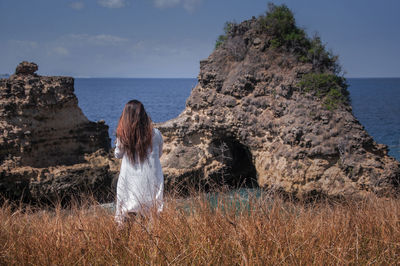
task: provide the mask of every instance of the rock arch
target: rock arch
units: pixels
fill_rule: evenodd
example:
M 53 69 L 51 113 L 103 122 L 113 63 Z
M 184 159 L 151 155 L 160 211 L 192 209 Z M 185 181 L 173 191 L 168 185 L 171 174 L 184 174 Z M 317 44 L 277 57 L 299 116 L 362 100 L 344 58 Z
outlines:
M 187 178 L 209 180 L 224 172 L 229 173 L 229 184 L 241 183 L 242 169 L 246 168 L 252 176 L 256 176 L 259 186 L 277 189 L 300 197 L 311 194 L 322 194 L 334 196 L 374 193 L 384 195 L 399 192 L 400 168 L 400 163 L 387 155 L 386 145 L 377 144 L 353 115 L 350 104 L 346 97 L 346 87 L 337 83 L 326 88 L 319 83 L 311 90 L 303 88 L 310 79 L 315 80 L 331 78 L 341 80 L 331 70 L 314 65 L 306 60 L 302 60 L 294 53 L 284 49 L 270 49 L 272 36 L 266 31 L 260 31 L 260 22 L 257 17 L 234 26 L 223 44 L 214 50 L 208 58 L 200 62 L 200 71 L 197 85 L 192 91 L 187 101 L 185 110 L 176 118 L 157 125 L 163 134 L 166 148 L 162 160 L 163 168 L 167 182 Z M 234 47 L 240 37 L 243 41 L 244 50 L 239 48 L 240 56 L 233 55 L 230 47 Z M 327 98 L 322 98 L 323 92 L 339 86 L 341 90 L 329 91 Z M 232 161 L 220 162 L 227 154 L 233 157 Z M 225 147 L 228 151 L 222 152 L 213 151 Z M 340 101 L 334 97 L 341 96 Z M 194 142 L 192 136 L 197 136 Z
M 217 183 L 223 185 L 234 188 L 241 187 L 253 187 L 257 186 L 257 173 L 253 161 L 253 157 L 249 148 L 234 138 L 226 137 L 222 137 L 212 140 L 209 146 L 209 151 L 215 160 L 221 163 L 222 166 L 219 172 L 215 173 L 211 178 Z

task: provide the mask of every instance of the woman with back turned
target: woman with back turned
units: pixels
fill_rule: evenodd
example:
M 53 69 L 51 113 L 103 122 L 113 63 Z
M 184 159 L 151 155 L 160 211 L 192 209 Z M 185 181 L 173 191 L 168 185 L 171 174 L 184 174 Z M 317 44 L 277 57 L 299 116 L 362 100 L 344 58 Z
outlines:
M 151 119 L 147 114 L 142 103 L 136 100 L 131 100 L 125 106 L 118 124 L 116 134 L 116 139 L 115 158 L 122 158 L 122 162 L 117 185 L 116 213 L 115 218 L 118 223 L 122 223 L 131 214 L 135 215 L 137 214 L 144 215 L 148 214 L 153 209 L 161 211 L 163 207 L 163 183 L 164 179 L 160 162 L 160 158 L 162 154 L 163 141 L 162 136 L 158 129 L 154 128 Z

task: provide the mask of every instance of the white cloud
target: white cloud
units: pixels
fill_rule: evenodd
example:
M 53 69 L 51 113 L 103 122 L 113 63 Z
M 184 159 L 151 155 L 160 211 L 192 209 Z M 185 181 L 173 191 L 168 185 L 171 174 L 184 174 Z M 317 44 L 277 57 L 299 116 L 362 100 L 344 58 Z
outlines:
M 20 49 L 26 50 L 30 50 L 34 49 L 38 47 L 38 43 L 34 41 L 24 40 L 10 40 L 9 43 L 14 46 L 18 47 Z
M 154 3 L 157 8 L 164 8 L 173 7 L 177 5 L 182 1 L 180 0 L 154 0 Z
M 69 4 L 69 7 L 76 10 L 82 10 L 84 7 L 85 6 L 83 2 L 73 2 Z
M 65 48 L 60 46 L 58 46 L 53 48 L 50 54 L 53 55 L 68 56 L 70 54 L 68 49 Z
M 190 12 L 194 11 L 197 6 L 201 4 L 202 0 L 153 0 L 155 7 L 160 8 L 168 8 L 180 6 L 183 6 L 183 8 Z
M 72 34 L 64 37 L 64 39 L 68 39 L 73 41 L 75 42 L 84 43 L 88 43 L 93 45 L 104 46 L 116 46 L 127 42 L 129 40 L 128 39 L 112 35 L 102 34 L 97 35 L 81 34 Z
M 197 6 L 201 4 L 202 0 L 183 0 L 183 5 L 186 10 L 191 12 L 194 11 Z
M 109 8 L 121 8 L 125 6 L 126 5 L 126 1 L 124 0 L 98 0 L 98 4 L 104 7 Z
M 141 40 L 134 43 L 128 43 L 126 50 L 134 59 L 141 58 L 170 58 L 168 59 L 177 58 L 175 59 L 189 56 L 193 56 L 198 51 L 204 50 L 204 43 L 199 42 L 198 40 L 190 39 L 181 39 L 178 43 L 174 40 L 164 41 L 166 40 Z M 207 46 L 205 51 L 209 50 Z M 207 54 L 202 55 L 206 56 Z
M 23 60 L 33 61 L 39 64 L 40 74 L 45 75 L 99 76 L 108 77 L 112 76 L 119 77 L 195 77 L 198 71 L 198 63 L 200 59 L 207 57 L 213 46 L 210 42 L 198 39 L 182 39 L 170 38 L 164 39 L 129 37 L 107 34 L 74 34 L 64 35 L 48 40 L 11 40 L 4 42 L 0 42 L 0 49 L 4 54 L 0 61 L 0 73 L 12 73 L 16 65 Z
M 156 8 L 165 8 L 182 7 L 186 10 L 190 12 L 192 12 L 201 4 L 203 0 L 151 0 Z M 108 8 L 122 8 L 126 6 L 130 0 L 97 0 L 97 3 L 102 6 Z M 80 2 L 74 2 L 77 3 L 82 3 Z

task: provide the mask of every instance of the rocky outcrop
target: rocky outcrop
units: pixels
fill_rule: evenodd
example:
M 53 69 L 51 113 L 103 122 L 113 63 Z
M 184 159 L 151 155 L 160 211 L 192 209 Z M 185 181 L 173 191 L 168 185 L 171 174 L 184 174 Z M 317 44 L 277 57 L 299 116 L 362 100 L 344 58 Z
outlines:
M 38 65 L 32 62 L 22 61 L 17 67 L 15 73 L 15 75 L 19 76 L 24 75 L 38 76 L 34 73 L 38 70 Z
M 47 77 L 37 75 L 38 66 L 33 63 L 23 62 L 16 68 L 16 73 L 8 78 L 0 81 L 0 193 L 11 199 L 23 199 L 29 201 L 53 201 L 57 199 L 67 199 L 82 193 L 90 192 L 102 197 L 110 193 L 112 180 L 118 169 L 114 169 L 115 163 L 109 156 L 110 142 L 108 134 L 108 127 L 103 121 L 92 122 L 87 119 L 78 106 L 78 101 L 74 93 L 74 79 L 69 77 Z
M 233 26 L 223 45 L 219 46 L 207 59 L 200 62 L 200 72 L 197 84 L 187 101 L 185 110 L 176 118 L 158 125 L 164 137 L 165 146 L 162 161 L 167 187 L 182 183 L 199 183 L 205 185 L 215 182 L 219 183 L 223 182 L 232 186 L 257 184 L 263 187 L 277 189 L 301 197 L 310 195 L 321 194 L 330 196 L 359 195 L 371 192 L 385 194 L 397 191 L 400 174 L 399 162 L 387 155 L 387 146 L 375 142 L 353 115 L 349 102 L 345 100 L 332 103 L 321 97 L 318 91 L 311 91 L 301 85 L 302 79 L 310 73 L 323 73 L 334 75 L 329 69 L 325 69 L 314 62 L 304 60 L 288 49 L 274 49 L 271 45 L 271 37 L 268 32 L 260 31 L 260 19 L 253 19 Z

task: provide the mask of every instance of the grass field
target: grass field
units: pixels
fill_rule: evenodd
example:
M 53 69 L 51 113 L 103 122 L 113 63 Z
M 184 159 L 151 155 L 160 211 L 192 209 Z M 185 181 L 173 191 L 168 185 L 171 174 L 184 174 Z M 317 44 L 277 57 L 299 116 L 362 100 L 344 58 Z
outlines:
M 114 220 L 113 214 L 101 207 L 93 207 L 93 203 L 72 207 L 68 210 L 59 208 L 47 211 L 30 208 L 17 208 L 5 203 L 0 209 L 0 265 L 94 265 L 197 264 L 289 265 L 332 264 L 396 264 L 400 262 L 400 200 L 371 197 L 363 200 L 347 200 L 339 202 L 325 201 L 306 203 L 283 200 L 278 196 L 250 197 L 241 208 L 229 205 L 222 196 L 214 206 L 201 194 L 197 194 L 189 201 L 183 201 L 170 197 L 166 198 L 164 211 L 149 218 L 135 218 L 122 227 L 118 227 Z

